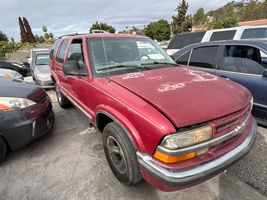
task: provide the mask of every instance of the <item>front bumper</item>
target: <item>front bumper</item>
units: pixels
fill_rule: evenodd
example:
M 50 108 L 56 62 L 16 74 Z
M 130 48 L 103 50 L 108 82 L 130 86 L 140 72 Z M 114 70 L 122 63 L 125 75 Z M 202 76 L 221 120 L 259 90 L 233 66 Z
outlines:
M 43 88 L 54 88 L 54 84 L 51 78 L 47 79 L 36 78 L 35 82 L 37 82 L 35 83 Z
M 15 150 L 28 144 L 47 133 L 52 129 L 54 122 L 54 114 L 52 109 L 52 105 L 48 98 L 46 98 L 41 102 L 37 103 L 37 104 L 25 109 L 13 111 L 8 112 L 0 114 L 1 118 L 0 125 L 0 134 L 8 143 L 11 150 Z
M 165 168 L 161 166 L 154 160 L 148 155 L 137 152 L 138 159 L 140 168 L 141 168 L 143 177 L 151 184 L 161 190 L 166 191 L 174 191 L 180 189 L 186 188 L 204 181 L 216 175 L 224 170 L 246 155 L 250 150 L 252 148 L 256 138 L 257 128 L 256 122 L 253 118 L 253 124 L 250 130 L 248 135 L 242 143 L 238 146 L 224 155 L 210 161 L 201 165 L 187 169 L 181 170 L 172 170 Z

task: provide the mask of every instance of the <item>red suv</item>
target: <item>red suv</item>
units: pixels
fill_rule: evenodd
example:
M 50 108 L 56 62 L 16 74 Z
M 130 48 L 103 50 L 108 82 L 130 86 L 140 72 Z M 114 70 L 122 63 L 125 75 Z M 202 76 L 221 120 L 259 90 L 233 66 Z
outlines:
M 204 72 L 197 71 L 178 65 L 151 39 L 141 36 L 117 34 L 89 34 L 77 35 L 62 36 L 55 43 L 51 52 L 50 66 L 59 104 L 64 108 L 74 105 L 88 117 L 88 121 L 103 134 L 103 145 L 105 154 L 111 169 L 118 180 L 125 185 L 136 185 L 143 177 L 147 182 L 164 191 L 172 191 L 190 186 L 201 182 L 221 172 L 249 152 L 253 145 L 256 137 L 256 126 L 255 121 L 251 114 L 251 109 L 253 102 L 252 96 L 247 89 L 235 83 Z

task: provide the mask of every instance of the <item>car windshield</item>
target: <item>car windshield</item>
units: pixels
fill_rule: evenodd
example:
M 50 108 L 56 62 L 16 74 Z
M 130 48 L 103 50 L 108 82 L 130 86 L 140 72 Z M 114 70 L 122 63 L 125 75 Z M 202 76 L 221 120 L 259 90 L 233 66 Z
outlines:
M 143 70 L 161 67 L 166 66 L 170 66 L 175 65 L 175 62 L 169 57 L 165 51 L 158 46 L 155 42 L 150 39 L 144 38 L 92 38 L 89 40 L 90 58 L 91 64 L 97 74 L 103 73 L 124 72 L 125 70 L 126 74 L 129 70 L 139 69 Z
M 45 54 L 37 54 L 36 56 L 36 60 L 35 64 L 38 65 L 48 65 L 49 63 L 49 53 Z

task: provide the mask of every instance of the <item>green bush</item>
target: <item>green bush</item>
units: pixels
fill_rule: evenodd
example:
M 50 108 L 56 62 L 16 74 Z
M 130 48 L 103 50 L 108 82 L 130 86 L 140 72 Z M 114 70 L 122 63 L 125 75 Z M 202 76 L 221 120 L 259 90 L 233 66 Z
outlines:
M 14 42 L 0 41 L 0 60 L 5 59 L 7 53 L 11 53 L 16 51 L 20 49 L 22 46 L 22 44 L 20 43 Z

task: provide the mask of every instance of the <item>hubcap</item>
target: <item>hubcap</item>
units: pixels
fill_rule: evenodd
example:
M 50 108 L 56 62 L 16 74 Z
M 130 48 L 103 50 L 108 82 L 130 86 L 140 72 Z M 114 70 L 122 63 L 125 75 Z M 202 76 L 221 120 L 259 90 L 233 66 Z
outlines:
M 56 91 L 57 97 L 59 102 L 61 103 L 62 99 L 61 93 L 58 86 L 56 86 Z
M 109 156 L 112 162 L 116 168 L 119 173 L 121 174 L 125 174 L 126 172 L 126 163 L 124 154 L 120 145 L 116 139 L 112 136 L 109 136 L 107 140 L 107 147 L 109 155 Z

